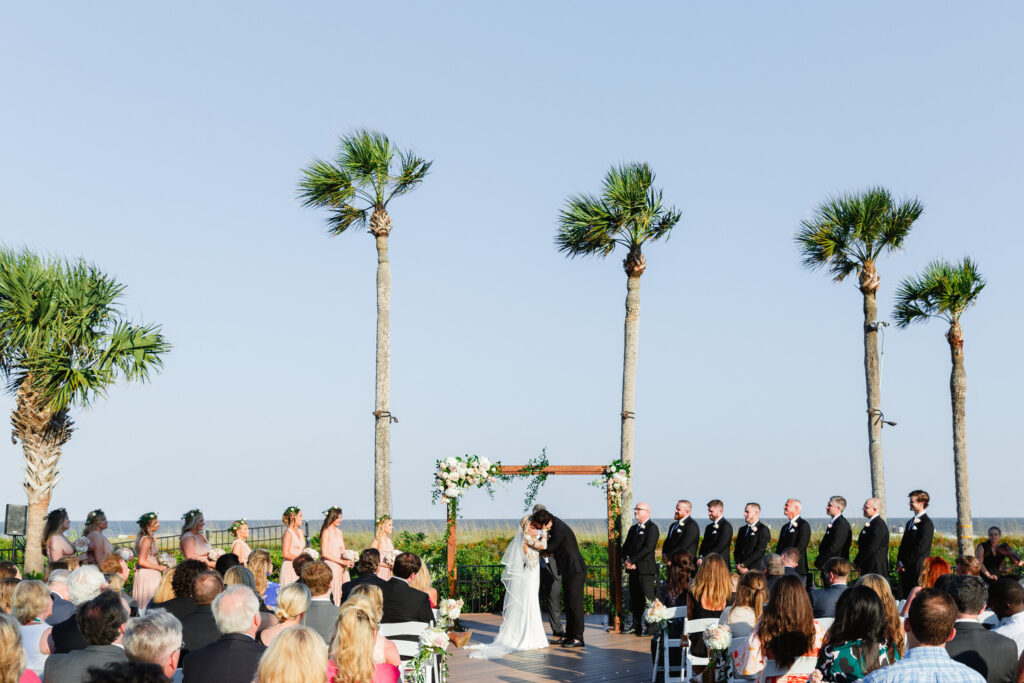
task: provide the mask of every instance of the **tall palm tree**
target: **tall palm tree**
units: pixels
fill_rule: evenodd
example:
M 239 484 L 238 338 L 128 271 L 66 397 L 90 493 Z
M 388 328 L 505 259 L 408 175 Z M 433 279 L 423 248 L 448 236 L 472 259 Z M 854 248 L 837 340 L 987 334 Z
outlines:
M 29 508 L 26 536 L 25 571 L 42 571 L 42 528 L 52 492 L 59 479 L 58 466 L 62 450 L 74 431 L 70 408 L 83 407 L 104 396 L 108 388 L 119 381 L 146 381 L 152 371 L 162 368 L 162 356 L 171 349 L 158 326 L 132 324 L 121 316 L 119 299 L 125 287 L 86 262 L 43 259 L 30 252 L 0 249 L 0 371 L 17 401 L 12 416 L 12 439 L 22 443 L 25 462 L 25 483 Z
M 299 185 L 299 195 L 306 207 L 323 207 L 329 210 L 328 224 L 331 235 L 340 235 L 352 227 L 365 228 L 375 237 L 378 259 L 377 276 L 376 385 L 375 394 L 375 516 L 391 515 L 390 474 L 390 425 L 393 419 L 390 412 L 390 320 L 391 276 L 387 242 L 393 224 L 386 208 L 391 200 L 412 190 L 424 180 L 432 164 L 408 151 L 398 149 L 382 132 L 358 130 L 341 138 L 339 150 L 334 161 L 316 160 L 305 169 Z
M 662 205 L 662 191 L 653 187 L 654 173 L 646 163 L 633 163 L 612 167 L 605 176 L 600 195 L 580 194 L 570 196 L 560 214 L 555 242 L 560 251 L 572 257 L 587 255 L 608 256 L 618 246 L 625 247 L 626 255 L 622 262 L 627 278 L 622 395 L 622 409 L 620 417 L 620 458 L 630 465 L 633 477 L 635 402 L 636 369 L 638 353 L 640 279 L 646 268 L 646 261 L 642 249 L 645 244 L 667 237 L 680 218 L 680 211 Z M 631 510 L 632 483 L 623 494 L 622 510 Z
M 923 205 L 916 199 L 897 202 L 885 188 L 875 187 L 858 194 L 847 194 L 830 198 L 815 209 L 811 218 L 803 221 L 795 236 L 796 243 L 802 252 L 804 267 L 813 270 L 827 267 L 836 283 L 857 271 L 859 288 L 863 298 L 864 363 L 867 400 L 867 419 L 872 495 L 883 503 L 879 514 L 885 515 L 885 486 L 881 444 L 882 416 L 878 344 L 877 293 L 880 283 L 875 261 L 884 253 L 901 250 L 904 241 L 923 211 Z
M 952 364 L 950 387 L 952 412 L 954 468 L 957 506 L 957 538 L 960 555 L 974 555 L 973 531 L 968 474 L 965 408 L 967 381 L 964 363 L 963 334 L 960 319 L 965 311 L 975 305 L 979 294 L 986 284 L 975 263 L 967 257 L 960 264 L 954 265 L 939 259 L 927 265 L 921 275 L 904 279 L 897 292 L 894 316 L 897 326 L 903 329 L 913 323 L 924 322 L 931 318 L 941 318 L 949 323 L 946 339 L 950 347 Z

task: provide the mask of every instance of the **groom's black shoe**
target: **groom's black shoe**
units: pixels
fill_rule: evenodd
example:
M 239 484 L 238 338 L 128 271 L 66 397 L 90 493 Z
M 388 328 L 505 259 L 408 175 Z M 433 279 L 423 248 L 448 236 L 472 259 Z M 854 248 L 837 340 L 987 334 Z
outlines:
M 552 637 L 556 638 L 563 639 L 566 637 L 566 633 L 564 631 L 560 631 L 558 632 L 554 632 L 552 633 Z
M 569 648 L 580 648 L 585 646 L 584 640 L 570 639 L 566 639 L 560 644 L 564 647 Z

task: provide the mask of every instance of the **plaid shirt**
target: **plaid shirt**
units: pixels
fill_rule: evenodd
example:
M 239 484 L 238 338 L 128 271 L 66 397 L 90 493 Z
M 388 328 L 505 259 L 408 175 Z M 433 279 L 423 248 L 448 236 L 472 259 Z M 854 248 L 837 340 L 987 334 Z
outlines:
M 895 683 L 899 682 L 928 683 L 986 683 L 985 678 L 969 667 L 951 659 L 943 646 L 922 646 L 910 649 L 902 660 L 873 672 L 863 679 L 863 683 Z

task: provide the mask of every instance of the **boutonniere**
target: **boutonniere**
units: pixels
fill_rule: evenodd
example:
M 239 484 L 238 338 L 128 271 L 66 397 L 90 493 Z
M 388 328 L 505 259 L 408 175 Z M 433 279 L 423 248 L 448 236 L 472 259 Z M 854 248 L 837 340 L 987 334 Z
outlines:
M 752 531 L 756 532 L 757 531 L 757 527 L 756 523 L 752 525 L 750 525 L 751 532 Z
M 866 529 L 870 527 L 870 521 L 866 523 L 865 522 L 864 529 Z
M 833 523 L 829 523 L 827 526 L 827 529 L 831 529 L 833 527 Z

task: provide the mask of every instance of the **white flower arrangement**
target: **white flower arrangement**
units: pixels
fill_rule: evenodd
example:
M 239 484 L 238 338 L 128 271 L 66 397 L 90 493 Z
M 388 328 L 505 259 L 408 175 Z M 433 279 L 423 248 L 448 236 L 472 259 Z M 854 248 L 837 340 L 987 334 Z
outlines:
M 386 551 L 381 558 L 381 563 L 389 567 L 393 567 L 396 559 L 399 554 L 402 552 L 396 549 L 394 550 Z
M 652 625 L 660 632 L 666 625 L 668 620 L 667 613 L 667 607 L 656 598 L 654 601 L 647 601 L 644 616 L 645 622 Z
M 208 555 L 209 559 L 215 561 L 227 553 L 221 548 L 213 548 Z
M 616 509 L 621 505 L 622 497 L 630 482 L 630 465 L 621 459 L 614 461 L 605 468 L 604 476 L 590 483 L 594 486 L 605 489 Z
M 303 553 L 311 557 L 315 561 L 320 559 L 320 555 L 318 551 L 311 547 L 308 547 L 303 550 Z
M 463 599 L 455 599 L 449 598 L 441 601 L 438 607 L 439 613 L 442 619 L 442 625 L 446 628 L 450 628 L 460 616 L 464 603 Z
M 116 549 L 115 554 L 122 558 L 126 563 L 130 562 L 134 557 L 134 553 L 131 549 L 124 547 Z
M 346 549 L 342 554 L 342 559 L 353 562 L 357 562 L 359 558 L 359 554 L 356 550 Z
M 707 627 L 703 635 L 703 640 L 708 650 L 723 651 L 728 648 L 732 640 L 731 631 L 728 625 L 720 624 L 713 624 Z
M 437 461 L 437 470 L 435 474 L 435 500 L 438 495 L 443 503 L 458 499 L 468 488 L 494 485 L 501 473 L 499 463 L 493 463 L 486 457 L 472 455 L 465 458 L 459 457 L 451 457 Z
M 72 545 L 74 550 L 78 553 L 84 553 L 92 548 L 92 543 L 88 538 L 83 536 L 75 540 Z
M 437 651 L 432 653 L 442 652 L 446 650 L 450 642 L 447 632 L 441 628 L 437 627 L 430 627 L 420 633 L 419 641 L 421 648 Z
M 164 552 L 158 555 L 158 562 L 163 565 L 169 568 L 174 568 L 177 564 L 177 559 L 172 553 Z

